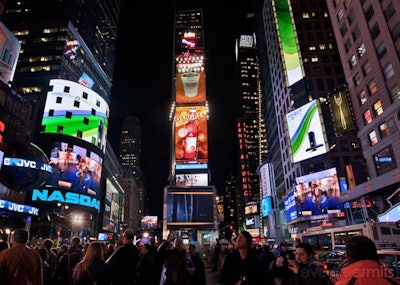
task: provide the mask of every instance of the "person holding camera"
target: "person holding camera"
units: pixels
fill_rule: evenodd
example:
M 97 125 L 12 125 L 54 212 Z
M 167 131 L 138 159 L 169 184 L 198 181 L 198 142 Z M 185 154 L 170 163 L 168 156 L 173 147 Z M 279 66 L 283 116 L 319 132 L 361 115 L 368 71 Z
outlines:
M 309 243 L 302 242 L 296 246 L 295 254 L 295 258 L 290 258 L 286 259 L 282 256 L 277 257 L 276 261 L 271 264 L 270 268 L 271 272 L 275 279 L 275 284 L 286 285 L 333 285 L 328 275 L 324 272 L 322 268 L 315 265 L 313 261 L 314 251 L 312 247 Z

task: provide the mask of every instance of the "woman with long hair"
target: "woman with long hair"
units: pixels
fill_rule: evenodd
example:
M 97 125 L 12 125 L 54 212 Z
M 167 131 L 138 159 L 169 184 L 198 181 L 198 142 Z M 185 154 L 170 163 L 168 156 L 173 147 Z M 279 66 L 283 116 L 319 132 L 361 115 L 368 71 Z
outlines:
M 103 245 L 99 242 L 91 242 L 88 247 L 85 255 L 81 261 L 77 264 L 73 272 L 73 280 L 75 285 L 107 285 L 111 284 L 110 281 L 110 273 L 108 264 L 105 263 L 104 256 L 104 249 Z

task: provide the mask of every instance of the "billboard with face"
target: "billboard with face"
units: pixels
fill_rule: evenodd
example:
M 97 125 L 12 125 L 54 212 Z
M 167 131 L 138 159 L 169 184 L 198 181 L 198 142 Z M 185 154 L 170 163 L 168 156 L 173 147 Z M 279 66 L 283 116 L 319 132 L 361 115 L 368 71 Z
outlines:
M 290 146 L 292 158 L 292 162 L 294 163 L 320 155 L 326 153 L 329 149 L 320 107 L 316 100 L 310 102 L 291 112 L 286 115 L 286 121 L 287 133 L 289 137 Z

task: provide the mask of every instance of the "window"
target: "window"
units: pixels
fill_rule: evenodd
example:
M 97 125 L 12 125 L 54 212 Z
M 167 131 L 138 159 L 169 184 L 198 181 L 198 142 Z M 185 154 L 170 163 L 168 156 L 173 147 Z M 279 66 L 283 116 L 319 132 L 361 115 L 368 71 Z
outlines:
M 340 28 L 342 38 L 346 33 L 348 29 L 346 23 L 343 23 L 341 27 Z
M 387 22 L 390 18 L 391 19 L 395 12 L 395 8 L 394 7 L 393 2 L 390 2 L 389 4 L 384 11 L 384 14 Z
M 360 34 L 360 32 L 358 28 L 359 27 L 355 27 L 352 33 L 353 39 L 355 41 L 356 41 Z
M 381 138 L 383 138 L 389 136 L 390 133 L 389 130 L 388 126 L 386 122 L 385 122 L 380 125 L 379 126 L 379 130 Z
M 303 19 L 307 19 L 310 18 L 310 17 L 308 13 L 303 13 L 302 15 Z
M 362 91 L 358 94 L 358 96 L 360 104 L 361 105 L 362 105 L 367 102 L 367 98 L 366 93 L 364 90 Z
M 372 95 L 376 93 L 377 91 L 376 85 L 374 81 L 372 81 L 367 85 L 369 92 L 369 94 Z
M 371 32 L 372 39 L 376 39 L 377 37 L 380 33 L 380 29 L 378 23 L 374 23 L 376 24 L 372 27 Z
M 346 52 L 348 52 L 352 45 L 351 44 L 350 40 L 349 39 L 345 42 L 345 46 Z
M 362 77 L 361 74 L 357 73 L 354 77 L 354 82 L 356 86 L 360 85 L 361 81 L 362 81 Z
M 386 80 L 389 80 L 394 74 L 394 72 L 393 67 L 391 63 L 389 63 L 389 64 L 385 66 L 383 70 Z
M 364 55 L 366 51 L 364 43 L 362 43 L 358 48 L 357 50 L 360 58 Z
M 382 114 L 383 113 L 383 109 L 382 104 L 380 100 L 377 101 L 373 104 L 375 105 L 373 105 L 376 116 L 378 116 Z
M 353 53 L 352 57 L 351 57 L 349 62 L 351 67 L 353 68 L 357 63 L 357 59 L 355 55 Z
M 381 175 L 390 171 L 397 168 L 397 166 L 393 156 L 393 150 L 391 146 L 390 146 L 375 154 L 373 157 L 375 163 L 375 167 L 378 175 Z
M 311 59 L 312 62 L 318 62 L 318 57 L 317 56 L 313 56 Z
M 339 22 L 343 17 L 344 13 L 343 14 L 343 10 L 341 7 L 337 13 L 337 18 Z
M 377 138 L 376 133 L 377 132 L 373 131 L 368 134 L 369 138 L 370 145 L 372 146 L 378 143 L 378 139 Z
M 392 38 L 395 43 L 400 37 L 400 22 L 398 22 L 391 31 Z
M 366 110 L 368 111 L 364 112 L 364 120 L 366 124 L 368 124 L 372 122 L 372 116 L 370 110 Z
M 380 60 L 387 52 L 387 51 L 386 47 L 385 42 L 381 42 L 377 47 L 377 53 Z
M 372 6 L 370 6 L 365 13 L 366 19 L 368 22 L 371 20 L 374 14 L 374 11 Z
M 355 18 L 353 10 L 351 12 L 350 10 L 348 17 L 348 21 L 350 25 L 353 23 Z
M 319 49 L 321 50 L 325 50 L 326 49 L 326 45 L 324 44 L 319 44 Z
M 399 86 L 395 85 L 397 86 L 392 87 L 390 90 L 391 96 L 393 101 L 400 99 L 400 90 Z
M 362 68 L 365 76 L 366 75 L 369 74 L 371 70 L 371 67 L 369 62 L 367 61 L 363 64 Z

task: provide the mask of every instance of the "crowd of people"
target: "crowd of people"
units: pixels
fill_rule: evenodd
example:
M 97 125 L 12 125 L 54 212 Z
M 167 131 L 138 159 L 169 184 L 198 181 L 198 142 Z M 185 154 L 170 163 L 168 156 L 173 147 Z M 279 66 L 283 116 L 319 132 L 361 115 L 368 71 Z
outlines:
M 205 263 L 193 243 L 184 248 L 182 237 L 170 235 L 166 239 L 157 244 L 153 238 L 149 243 L 135 242 L 134 232 L 130 229 L 124 231 L 117 246 L 98 241 L 82 244 L 78 237 L 72 238 L 69 245 L 56 246 L 52 239 L 44 239 L 38 247 L 32 247 L 29 243 L 29 232 L 23 228 L 14 231 L 11 245 L 6 242 L 0 242 L 0 285 L 129 285 L 206 285 L 206 276 Z M 249 232 L 243 231 L 222 251 L 218 240 L 215 248 L 213 272 L 219 276 L 220 285 L 249 285 L 255 284 L 278 285 L 348 285 L 400 284 L 391 271 L 383 268 L 379 261 L 376 247 L 373 241 L 363 236 L 355 236 L 347 241 L 346 250 L 348 265 L 342 269 L 340 275 L 331 279 L 321 267 L 314 263 L 314 251 L 311 244 L 296 240 L 292 250 L 287 243 L 282 242 L 277 253 L 273 255 L 268 246 L 253 243 L 253 239 Z

